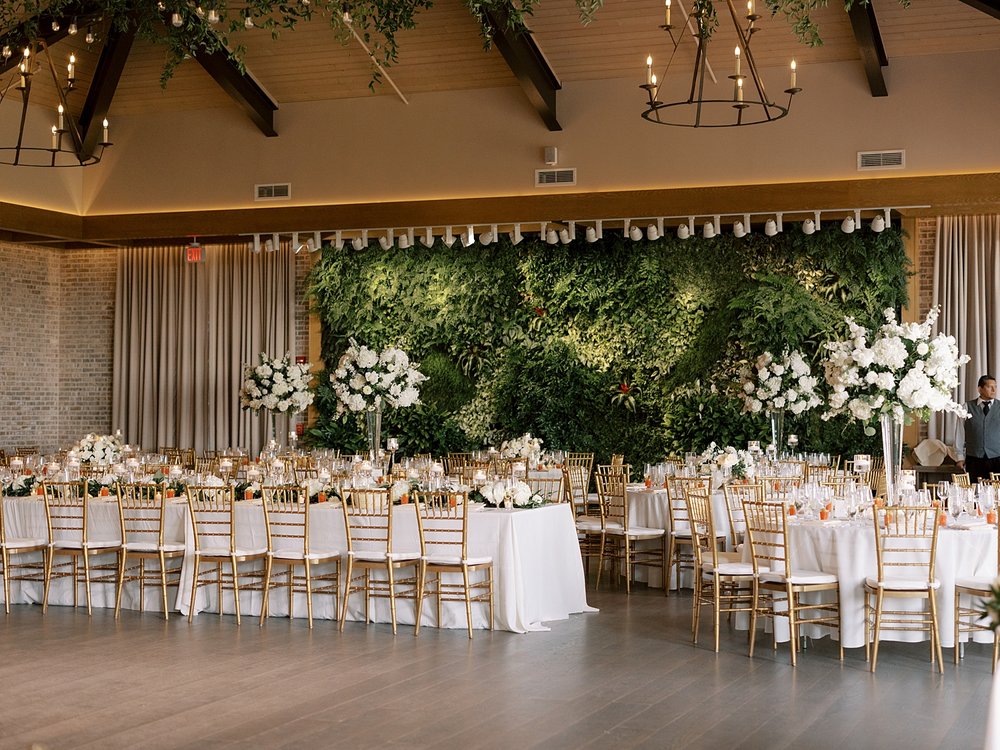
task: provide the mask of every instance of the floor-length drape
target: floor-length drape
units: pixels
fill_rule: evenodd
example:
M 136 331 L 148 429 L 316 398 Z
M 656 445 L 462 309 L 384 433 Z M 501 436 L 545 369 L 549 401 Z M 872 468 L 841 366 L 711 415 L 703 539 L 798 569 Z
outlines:
M 942 217 L 938 219 L 933 288 L 933 303 L 942 307 L 937 329 L 955 335 L 960 352 L 970 355 L 971 361 L 961 368 L 959 388 L 952 394 L 955 399 L 963 402 L 977 395 L 976 384 L 980 375 L 988 373 L 1000 377 L 1000 328 L 997 318 L 997 301 L 1000 290 L 1000 215 L 981 216 Z M 955 437 L 956 417 L 939 413 L 934 415 L 929 424 L 929 436 L 953 444 Z
M 148 449 L 164 446 L 189 447 L 199 451 L 240 446 L 257 452 L 265 435 L 265 418 L 239 409 L 242 363 L 255 362 L 262 351 L 273 357 L 294 354 L 294 307 L 295 279 L 294 256 L 288 249 L 254 254 L 243 244 L 206 246 L 204 263 L 187 263 L 182 248 L 128 248 L 120 253 L 116 297 L 113 402 L 113 424 L 121 426 L 128 441 Z

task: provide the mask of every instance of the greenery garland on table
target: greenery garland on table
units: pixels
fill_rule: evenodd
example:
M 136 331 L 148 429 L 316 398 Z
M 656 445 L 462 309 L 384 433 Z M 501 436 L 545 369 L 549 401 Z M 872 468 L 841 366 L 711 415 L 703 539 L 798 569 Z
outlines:
M 415 247 L 407 250 L 325 250 L 310 277 L 310 293 L 323 327 L 324 360 L 333 367 L 353 335 L 375 346 L 401 346 L 419 359 L 428 378 L 421 391 L 422 405 L 387 419 L 384 431 L 399 438 L 402 453 L 459 451 L 530 432 L 543 438 L 547 447 L 596 452 L 602 460 L 623 450 L 631 463 L 645 463 L 670 453 L 704 449 L 711 442 L 741 446 L 751 439 L 766 439 L 769 429 L 763 416 L 743 414 L 738 379 L 739 368 L 762 351 L 801 349 L 816 368 L 822 342 L 834 337 L 846 314 L 867 325 L 880 319 L 885 307 L 899 308 L 906 300 L 907 260 L 899 231 L 842 233 L 833 228 L 807 237 L 795 226 L 781 234 L 633 242 L 609 233 L 599 242 L 553 246 L 528 238 L 515 247 L 505 238 L 492 245 Z M 785 431 L 799 434 L 802 449 L 837 453 L 878 452 L 861 428 L 839 418 L 823 423 L 815 412 L 787 417 Z M 357 451 L 365 446 L 364 431 L 355 417 L 336 418 L 336 399 L 325 384 L 315 400 L 321 418 L 307 435 L 313 444 Z M 616 397 L 624 384 L 633 396 L 629 404 Z

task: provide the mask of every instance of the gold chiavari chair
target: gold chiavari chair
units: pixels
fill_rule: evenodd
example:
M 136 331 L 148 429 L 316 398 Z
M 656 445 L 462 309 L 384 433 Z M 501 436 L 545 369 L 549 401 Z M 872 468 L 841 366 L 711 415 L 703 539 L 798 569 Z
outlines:
M 310 541 L 310 518 L 312 507 L 303 487 L 292 485 L 261 487 L 262 501 L 267 509 L 272 547 L 271 560 L 272 573 L 269 583 L 271 589 L 283 588 L 287 591 L 289 619 L 293 617 L 294 593 L 306 594 L 309 627 L 313 628 L 313 596 L 319 594 L 332 596 L 335 616 L 339 609 L 339 585 L 342 550 L 323 547 Z M 314 572 L 316 566 L 333 566 L 326 572 Z M 272 571 L 275 565 L 286 569 L 278 573 Z M 296 575 L 296 568 L 302 568 L 302 575 Z
M 118 537 L 98 540 L 90 539 L 89 520 L 91 499 L 88 494 L 86 481 L 66 482 L 47 481 L 42 483 L 51 548 L 44 577 L 43 612 L 47 611 L 49 590 L 53 579 L 70 578 L 73 584 L 73 606 L 78 606 L 78 584 L 84 583 L 88 615 L 92 614 L 91 601 L 91 587 L 92 583 L 111 584 L 118 590 L 118 579 L 124 553 L 122 530 L 120 524 L 114 533 Z M 116 554 L 116 563 L 93 564 L 90 558 Z M 54 563 L 57 557 L 70 557 L 66 563 Z M 101 502 L 119 502 L 117 495 L 105 499 Z M 115 516 L 121 519 L 120 504 Z M 82 573 L 79 564 L 81 558 L 83 563 Z
M 365 622 L 370 622 L 370 597 L 389 599 L 393 634 L 397 633 L 396 598 L 414 598 L 417 604 L 415 634 L 419 633 L 422 597 L 422 584 L 424 576 L 423 541 L 418 515 L 418 531 L 420 538 L 405 549 L 398 549 L 393 542 L 393 515 L 388 488 L 353 488 L 346 491 L 350 494 L 342 504 L 347 535 L 347 565 L 340 621 L 341 632 L 344 627 L 349 599 L 352 593 L 363 593 L 365 600 Z M 402 569 L 412 569 L 412 574 L 398 579 L 396 573 Z M 371 574 L 375 571 L 385 572 L 386 580 L 376 579 Z
M 971 483 L 970 474 L 966 472 L 967 473 L 957 473 L 952 475 L 952 481 L 955 486 L 965 488 L 971 488 Z
M 505 474 L 494 462 L 474 460 L 470 458 L 464 461 L 461 466 L 460 475 L 464 484 L 471 486 L 475 481 L 475 477 L 477 473 L 481 473 L 491 478 L 495 474 L 502 476 L 510 476 L 509 461 L 506 465 L 507 469 Z
M 1000 473 L 992 472 L 990 474 L 990 481 L 995 482 L 1000 482 Z
M 116 599 L 116 618 L 119 614 L 124 584 L 130 582 L 137 582 L 139 586 L 139 610 L 144 611 L 144 590 L 146 582 L 160 585 L 164 617 L 169 620 L 168 586 L 179 586 L 185 546 L 182 542 L 164 542 L 165 505 L 159 486 L 154 484 L 119 484 L 118 489 L 121 523 L 124 534 L 124 551 L 121 562 Z M 156 565 L 147 570 L 147 561 L 155 561 Z M 176 562 L 172 568 L 168 562 Z
M 585 469 L 585 474 L 582 486 L 586 495 L 590 490 L 595 454 L 592 452 L 570 452 L 565 455 L 564 464 L 564 468 L 579 467 Z
M 776 476 L 772 475 L 770 476 L 760 476 L 759 481 L 763 488 L 765 499 L 772 501 L 781 501 L 786 499 L 803 484 L 803 477 L 795 475 L 788 475 Z
M 624 454 L 612 454 L 611 459 L 611 465 L 620 467 L 624 465 Z
M 663 576 L 665 595 L 668 589 L 667 535 L 665 530 L 630 525 L 628 517 L 628 505 L 627 486 L 631 466 L 623 465 L 609 471 L 598 471 L 596 477 L 602 512 L 602 542 L 599 560 L 597 582 L 598 588 L 603 570 L 604 558 L 611 560 L 613 570 L 615 561 L 621 563 L 620 573 L 626 577 L 626 593 L 630 595 L 630 585 L 637 566 L 650 567 L 659 567 Z M 659 548 L 638 548 L 639 542 L 660 541 Z
M 202 452 L 202 458 L 210 459 L 214 459 L 219 457 L 219 450 L 207 450 L 207 449 Z
M 40 535 L 24 537 L 9 536 L 7 531 L 3 498 L 0 496 L 0 563 L 2 567 L 0 573 L 3 577 L 5 613 L 9 614 L 11 597 L 10 586 L 11 581 L 25 581 L 44 582 L 50 551 L 49 537 Z M 25 557 L 36 558 L 39 553 L 41 557 L 41 563 L 36 559 L 21 560 Z M 47 535 L 50 524 L 47 523 L 45 532 Z
M 744 504 L 748 542 L 750 546 L 753 568 L 749 656 L 753 658 L 756 635 L 756 626 L 759 616 L 788 618 L 789 625 L 791 665 L 796 667 L 799 648 L 799 631 L 802 624 L 820 626 L 842 633 L 839 599 L 839 580 L 835 574 L 795 567 L 789 546 L 786 510 L 784 503 L 747 500 Z M 803 602 L 799 595 L 832 591 L 834 602 Z M 783 608 L 776 607 L 777 594 L 783 594 L 785 603 Z M 767 594 L 768 604 L 761 605 L 761 591 Z M 843 647 L 841 639 L 839 649 L 840 658 L 843 659 Z M 802 615 L 808 612 L 814 613 L 809 618 Z
M 589 574 L 591 560 L 599 557 L 603 546 L 603 518 L 599 502 L 595 504 L 590 504 L 586 488 L 586 471 L 584 466 L 564 466 L 565 485 L 567 497 L 573 508 L 585 577 Z
M 23 457 L 31 456 L 40 454 L 39 446 L 35 445 L 26 446 L 22 445 L 14 448 L 14 456 Z
M 271 545 L 267 506 L 261 503 L 265 538 L 263 546 L 242 547 L 237 544 L 236 513 L 232 485 L 187 485 L 186 491 L 194 543 L 193 555 L 193 576 L 188 619 L 193 620 L 198 589 L 203 586 L 214 585 L 217 591 L 219 615 L 223 615 L 223 591 L 232 591 L 237 625 L 241 623 L 240 591 L 257 590 L 262 592 L 260 619 L 266 618 L 271 564 L 270 551 Z M 258 562 L 263 566 L 260 571 L 239 571 L 239 563 Z M 251 579 L 251 583 L 240 586 L 239 579 L 241 575 Z M 201 569 L 203 565 L 212 566 L 206 570 Z
M 440 490 L 417 492 L 417 506 L 423 538 L 425 567 L 424 571 L 425 583 L 420 586 L 422 597 L 434 596 L 436 604 L 436 622 L 440 628 L 442 623 L 441 601 L 464 601 L 469 639 L 473 638 L 472 603 L 483 603 L 487 604 L 489 628 L 493 628 L 494 609 L 493 588 L 493 559 L 487 556 L 470 556 L 468 552 L 468 497 L 465 491 Z M 485 570 L 486 578 L 480 581 L 471 581 L 469 574 Z M 461 575 L 461 582 L 445 581 L 444 574 Z M 419 631 L 421 608 L 418 603 L 416 631 Z M 434 576 L 427 582 L 426 576 Z
M 994 637 L 992 671 L 996 672 L 997 661 L 1000 656 L 1000 641 L 990 622 L 982 617 L 981 600 L 992 596 L 992 586 L 1000 572 L 1000 523 L 997 523 L 997 536 L 998 550 L 996 574 L 983 577 L 958 577 L 955 582 L 954 611 L 954 663 L 958 666 L 962 653 L 962 634 L 969 634 L 979 631 L 992 632 Z M 961 607 L 961 596 L 971 597 L 971 606 Z
M 755 483 L 728 483 L 723 488 L 725 497 L 730 528 L 730 540 L 732 548 L 737 551 L 737 556 L 744 545 L 746 533 L 746 521 L 743 506 L 743 501 L 747 500 L 760 502 L 765 500 L 764 486 L 761 482 Z
M 218 470 L 218 459 L 214 458 L 195 458 L 195 472 L 202 474 L 216 474 Z
M 292 468 L 295 481 L 300 484 L 304 481 L 310 479 L 317 479 L 319 475 L 319 469 L 314 466 L 312 467 L 300 467 L 296 466 Z
M 572 505 L 576 517 L 588 515 L 587 474 L 586 469 L 582 466 L 565 465 L 564 470 L 564 485 L 568 500 Z
M 675 476 L 666 478 L 666 487 L 668 495 L 668 509 L 671 525 L 668 544 L 667 569 L 668 573 L 677 567 L 677 591 L 680 592 L 682 569 L 694 569 L 693 539 L 690 528 L 686 499 L 687 489 L 703 489 L 711 493 L 711 479 L 707 477 L 680 477 Z M 670 583 L 668 575 L 664 580 L 665 593 L 669 593 Z
M 226 458 L 215 458 L 212 463 L 209 471 L 214 474 L 222 478 L 225 483 L 235 483 L 238 477 L 240 466 L 238 461 Z
M 915 507 L 899 506 L 886 509 L 876 509 L 873 513 L 878 570 L 877 577 L 867 577 L 864 584 L 866 625 L 866 660 L 870 660 L 872 673 L 876 668 L 880 638 L 882 629 L 929 632 L 931 660 L 932 666 L 937 658 L 939 671 L 943 673 L 943 667 L 935 592 L 940 588 L 940 581 L 935 578 L 936 549 L 938 536 L 937 508 L 923 506 Z M 901 599 L 905 598 L 927 600 L 927 609 L 923 611 L 888 610 L 884 608 L 885 599 Z
M 529 474 L 525 481 L 533 492 L 541 496 L 549 503 L 560 503 L 566 501 L 566 495 L 563 485 L 563 475 L 556 477 L 534 477 Z
M 750 613 L 752 605 L 752 585 L 754 570 L 752 564 L 722 559 L 718 549 L 710 492 L 693 489 L 685 494 L 692 533 L 695 561 L 695 567 L 692 621 L 692 633 L 693 643 L 697 643 L 701 611 L 704 606 L 711 606 L 713 611 L 714 649 L 719 652 L 720 616 L 723 612 L 730 614 L 740 612 Z
M 466 461 L 472 458 L 470 453 L 448 453 L 442 460 L 446 476 L 461 477 L 463 468 Z

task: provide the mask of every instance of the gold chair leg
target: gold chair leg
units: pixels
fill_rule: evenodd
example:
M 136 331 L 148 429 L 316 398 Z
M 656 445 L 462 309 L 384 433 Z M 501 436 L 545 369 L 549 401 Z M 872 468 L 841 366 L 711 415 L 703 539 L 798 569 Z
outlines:
M 5 613 L 10 615 L 10 596 L 9 573 L 9 554 L 7 549 L 5 546 L 0 552 L 2 552 L 2 568 L 5 602 Z
M 751 613 L 749 633 L 749 648 L 748 655 L 751 659 L 754 653 L 756 634 L 756 628 L 758 613 L 759 584 L 755 577 L 752 584 L 751 600 Z
M 313 627 L 312 585 L 311 574 L 311 564 L 309 560 L 305 558 L 304 563 L 305 584 L 307 600 L 307 608 L 309 627 L 311 630 Z M 289 616 L 292 617 L 292 604 L 290 601 L 289 606 Z M 293 576 L 294 568 L 290 566 L 289 576 Z
M 488 569 L 488 585 L 489 597 L 488 601 L 489 611 L 489 629 L 494 630 L 494 588 L 493 569 L 492 565 Z M 996 653 L 995 651 L 994 662 L 994 666 L 995 668 L 996 657 Z
M 928 596 L 929 605 L 931 617 L 932 641 L 932 664 L 934 661 L 934 654 L 936 653 L 937 662 L 939 673 L 944 674 L 940 634 L 937 611 L 936 592 L 930 589 Z
M 721 588 L 722 582 L 717 574 L 713 574 L 713 617 L 714 639 L 714 649 L 717 654 L 720 649 L 720 626 Z
M 790 583 L 786 587 L 786 597 L 788 613 L 791 647 L 790 651 L 791 655 L 791 662 L 793 667 L 797 666 L 797 652 L 799 648 L 798 625 L 796 618 L 795 606 L 796 604 L 795 596 Z
M 88 615 L 92 615 L 91 596 L 90 564 L 89 557 L 89 551 L 85 546 L 83 550 L 84 563 L 85 585 L 85 590 L 87 611 Z
M 882 609 L 883 605 L 883 591 L 880 587 L 875 594 L 874 629 L 872 648 L 871 671 L 873 674 L 876 669 L 880 638 Z
M 237 625 L 241 625 L 241 616 L 240 595 L 237 570 L 238 564 L 234 555 L 230 560 L 232 575 L 232 585 L 234 597 L 234 603 Z M 221 598 L 220 597 L 219 607 L 221 615 L 223 608 Z
M 468 634 L 470 641 L 473 637 L 471 606 L 471 596 L 469 578 L 469 572 L 467 566 L 463 564 L 462 571 L 464 587 L 465 605 L 466 610 Z
M 960 611 L 961 593 L 956 590 L 954 600 L 954 647 L 953 660 L 955 665 L 958 666 L 960 661 L 961 638 L 960 637 L 961 632 Z
M 272 559 L 270 555 L 264 556 L 264 564 L 262 590 L 262 598 L 259 616 L 259 627 L 267 620 L 269 613 L 269 603 L 271 574 L 272 572 Z
M 388 588 L 389 592 L 390 606 L 393 635 L 397 634 L 396 602 L 395 597 L 395 590 L 394 571 L 391 563 L 387 565 Z
M 422 559 L 417 565 L 418 571 L 418 577 L 415 607 L 415 623 L 414 636 L 419 635 L 422 617 L 424 595 L 426 574 L 426 561 Z M 441 623 L 438 623 L 439 628 Z
M 162 551 L 160 551 L 159 556 L 160 569 L 161 589 L 164 617 L 165 621 L 169 619 L 169 612 L 167 574 L 166 559 Z
M 200 560 L 199 555 L 195 552 L 193 564 L 193 574 L 188 619 L 189 623 L 193 622 L 193 616 L 195 612 L 197 590 L 198 590 L 200 575 Z
M 144 603 L 145 564 L 145 558 L 140 558 L 139 581 L 139 594 L 140 612 L 143 612 L 145 608 Z M 123 558 L 121 569 L 121 575 L 124 577 L 125 561 Z M 125 558 L 125 552 L 121 553 Z M 116 618 L 117 616 L 117 607 L 116 609 Z
M 342 601 L 339 628 L 340 632 L 343 632 L 351 587 L 351 579 L 353 571 L 353 557 L 348 556 L 347 561 L 347 569 L 345 581 L 346 583 L 344 592 L 342 596 Z
M 43 614 L 47 613 L 52 570 L 52 566 L 54 554 L 50 546 L 47 552 L 43 552 Z

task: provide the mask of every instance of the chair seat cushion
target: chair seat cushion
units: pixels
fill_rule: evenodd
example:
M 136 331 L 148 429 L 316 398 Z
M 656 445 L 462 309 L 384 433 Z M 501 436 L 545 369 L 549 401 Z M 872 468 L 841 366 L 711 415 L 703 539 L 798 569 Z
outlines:
M 311 562 L 321 560 L 337 558 L 343 554 L 341 550 L 318 551 L 304 555 L 299 552 L 292 550 L 279 550 L 272 553 L 272 556 L 275 562 L 303 562 L 306 558 Z
M 383 552 L 375 550 L 355 550 L 347 553 L 348 555 L 356 560 L 370 562 L 384 562 L 388 560 L 392 562 L 410 561 L 417 562 L 421 557 L 420 551 L 406 552 L 392 552 L 387 554 Z
M 754 571 L 751 563 L 735 562 L 720 562 L 714 569 L 710 561 L 702 564 L 703 571 L 707 573 L 717 572 L 721 576 L 752 576 Z
M 443 554 L 430 554 L 425 559 L 428 565 L 440 565 L 457 566 L 462 564 L 462 557 Z M 469 557 L 464 560 L 465 564 L 469 566 L 492 564 L 492 558 L 487 556 L 485 557 Z
M 921 591 L 931 589 L 938 589 L 941 583 L 936 579 L 929 583 L 926 579 L 914 579 L 887 577 L 881 584 L 877 578 L 867 577 L 865 581 L 866 586 L 874 589 L 881 588 L 888 590 L 906 590 Z
M 995 578 L 991 577 L 965 577 L 961 578 L 957 578 L 954 585 L 958 588 L 977 591 L 989 592 L 994 582 Z
M 176 552 L 185 550 L 185 545 L 182 543 L 166 543 L 159 547 L 156 542 L 127 542 L 124 546 L 127 551 L 140 552 L 157 552 L 161 549 L 165 552 Z
M 268 552 L 267 548 L 237 548 L 234 552 L 230 552 L 228 547 L 213 548 L 209 547 L 200 549 L 198 554 L 202 557 L 223 557 L 227 558 L 233 555 L 239 557 L 259 555 L 263 555 Z
M 793 570 L 787 581 L 793 585 L 831 584 L 839 582 L 837 576 L 834 574 L 804 569 L 799 570 Z M 773 572 L 765 572 L 760 575 L 761 582 L 776 583 L 784 583 L 786 579 L 783 573 Z
M 6 541 L 3 546 L 12 551 L 20 549 L 48 546 L 48 541 L 44 539 L 20 538 L 11 538 Z
M 116 540 L 94 541 L 89 541 L 85 544 L 80 540 L 53 540 L 52 547 L 59 549 L 76 549 L 81 550 L 85 547 L 89 550 L 98 550 L 103 549 L 112 550 L 116 550 L 121 547 L 121 542 Z
M 720 562 L 742 562 L 742 552 L 737 550 L 738 551 L 721 551 L 717 552 L 717 557 Z
M 637 539 L 647 539 L 658 538 L 664 536 L 666 530 L 639 526 L 630 526 L 627 533 L 630 538 Z M 625 533 L 621 524 L 617 522 L 607 522 L 605 528 L 607 533 L 621 536 Z
M 581 531 L 594 531 L 599 532 L 602 530 L 602 526 L 600 518 L 582 517 L 577 520 L 576 525 L 577 529 Z

